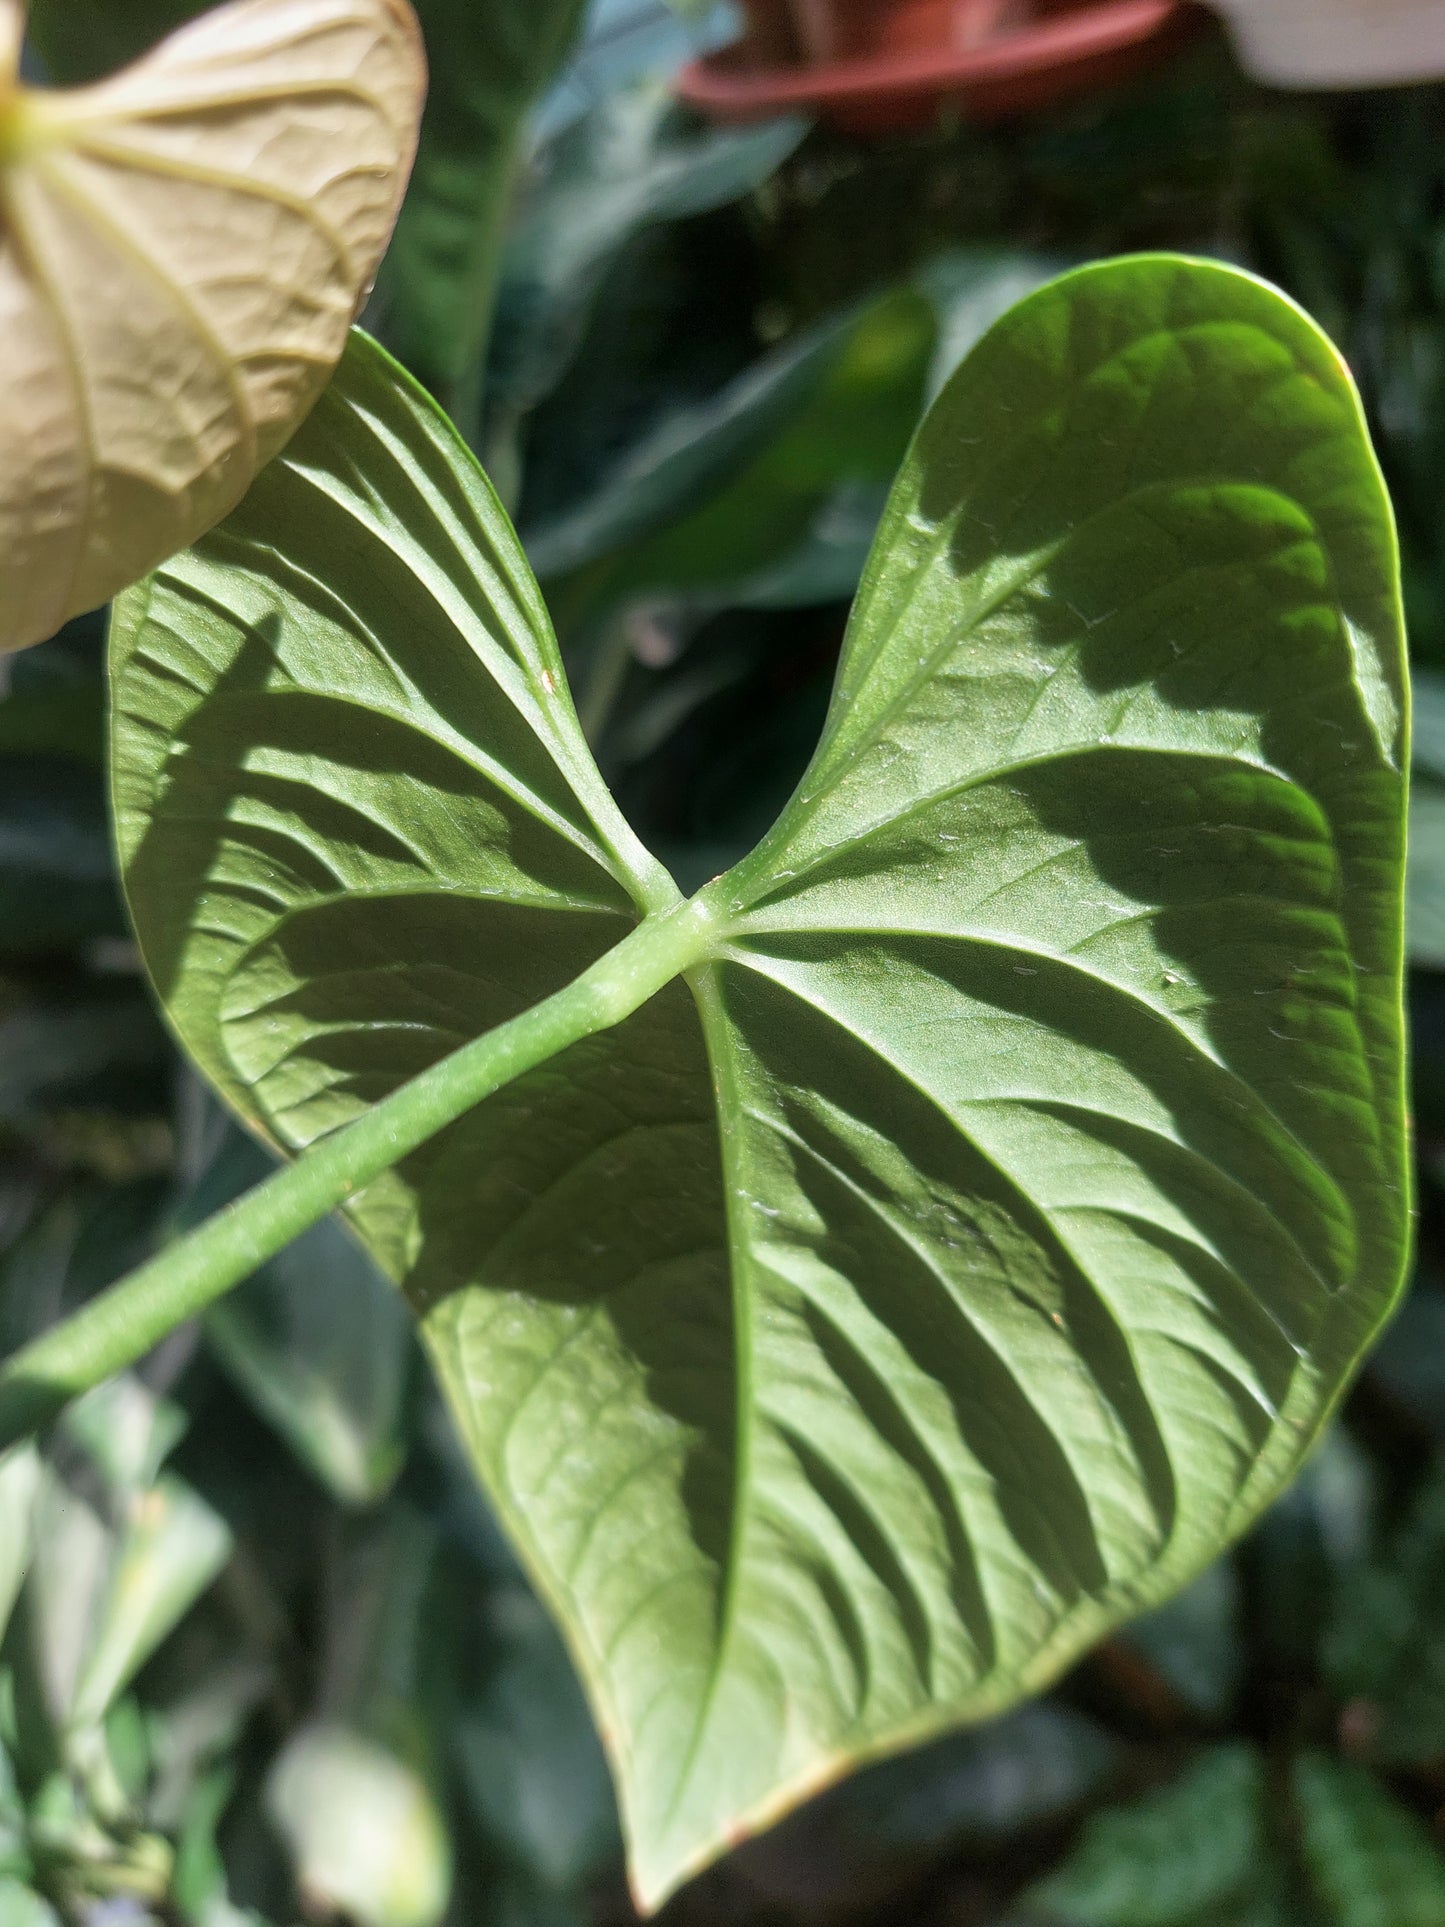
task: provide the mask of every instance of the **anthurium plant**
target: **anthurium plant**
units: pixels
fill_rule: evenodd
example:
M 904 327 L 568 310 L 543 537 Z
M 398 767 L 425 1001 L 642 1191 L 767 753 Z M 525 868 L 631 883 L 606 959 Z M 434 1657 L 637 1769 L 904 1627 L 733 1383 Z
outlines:
M 859 589 L 821 741 L 792 799 L 753 852 L 688 898 L 631 831 L 590 756 L 542 598 L 500 503 L 449 420 L 376 344 L 354 332 L 331 385 L 226 518 L 118 598 L 110 641 L 112 800 L 125 888 L 149 978 L 190 1058 L 238 1117 L 293 1161 L 4 1364 L 0 1416 L 12 1440 L 146 1349 L 336 1207 L 410 1302 L 478 1475 L 570 1646 L 610 1756 L 643 1910 L 739 1838 L 864 1760 L 1007 1707 L 1051 1680 L 1093 1640 L 1194 1577 L 1291 1480 L 1397 1297 L 1408 1243 L 1400 963 L 1407 692 L 1391 512 L 1344 364 L 1301 310 L 1246 272 L 1162 254 L 1078 269 L 1027 297 L 988 332 L 934 401 L 899 471 Z

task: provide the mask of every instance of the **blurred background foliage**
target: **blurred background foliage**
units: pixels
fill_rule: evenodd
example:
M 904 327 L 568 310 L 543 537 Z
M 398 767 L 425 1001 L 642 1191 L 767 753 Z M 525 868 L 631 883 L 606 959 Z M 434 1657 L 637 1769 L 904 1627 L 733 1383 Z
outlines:
M 920 409 L 982 328 L 1040 279 L 1075 260 L 1156 245 L 1222 255 L 1276 279 L 1330 329 L 1358 378 L 1399 515 L 1419 692 L 1410 915 L 1421 1219 L 1416 1286 L 1321 1453 L 1251 1539 L 1172 1605 L 1101 1647 L 1049 1697 L 1003 1720 L 861 1773 L 691 1886 L 666 1911 L 678 1927 L 911 1922 L 941 1927 L 1443 1927 L 1445 1915 L 1445 371 L 1445 87 L 1297 97 L 1252 88 L 1208 31 L 1133 88 L 994 127 L 955 123 L 869 146 L 793 120 L 728 131 L 690 120 L 668 98 L 667 74 L 731 30 L 720 10 L 630 0 L 420 0 L 435 76 L 414 186 L 367 321 L 444 397 L 499 482 L 553 606 L 590 738 L 635 825 L 689 888 L 724 866 L 767 826 L 810 752 L 872 524 Z M 608 1927 L 631 1920 L 607 1775 L 566 1657 L 469 1480 L 398 1300 L 340 1229 L 323 1226 L 0 1469 L 0 1927 L 211 1927 L 339 1920 L 361 1927 Z M 104 800 L 100 617 L 12 661 L 0 716 L 0 1347 L 15 1345 L 256 1178 L 266 1162 L 182 1069 L 141 980 L 113 879 Z M 36 0 L 31 63 L 62 83 L 105 69 L 196 8 L 186 0 Z

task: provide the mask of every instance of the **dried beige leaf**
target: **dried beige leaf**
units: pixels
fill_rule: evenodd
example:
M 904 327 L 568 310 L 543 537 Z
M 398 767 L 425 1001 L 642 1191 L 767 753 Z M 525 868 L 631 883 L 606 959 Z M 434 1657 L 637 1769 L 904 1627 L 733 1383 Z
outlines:
M 330 374 L 391 233 L 413 155 L 426 74 L 418 29 L 407 0 L 232 0 L 178 31 L 129 68 L 91 87 L 48 91 L 25 89 L 14 80 L 23 16 L 18 0 L 0 0 L 0 652 L 44 639 L 70 615 L 99 604 L 221 519 L 304 418 Z

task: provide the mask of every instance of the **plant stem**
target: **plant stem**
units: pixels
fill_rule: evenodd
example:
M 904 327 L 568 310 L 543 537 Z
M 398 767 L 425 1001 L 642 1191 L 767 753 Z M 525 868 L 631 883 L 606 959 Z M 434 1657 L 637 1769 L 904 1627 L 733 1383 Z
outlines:
M 544 1001 L 455 1051 L 181 1238 L 0 1365 L 0 1451 L 46 1422 L 72 1398 L 141 1357 L 168 1332 L 209 1305 L 349 1197 L 498 1089 L 575 1042 L 621 1022 L 673 977 L 709 954 L 714 920 L 705 905 L 680 902 L 649 917 L 573 982 Z

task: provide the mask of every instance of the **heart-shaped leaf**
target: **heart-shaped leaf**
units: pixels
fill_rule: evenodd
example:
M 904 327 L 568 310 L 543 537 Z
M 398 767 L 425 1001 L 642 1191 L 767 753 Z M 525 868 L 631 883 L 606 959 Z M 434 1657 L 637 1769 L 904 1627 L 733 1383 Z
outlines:
M 649 1907 L 727 1843 L 866 1757 L 1004 1706 L 1054 1676 L 1090 1639 L 1192 1576 L 1290 1477 L 1397 1291 L 1405 1238 L 1400 1007 L 1403 667 L 1391 518 L 1347 375 L 1308 319 L 1256 280 L 1218 266 L 1147 257 L 1081 271 L 1034 295 L 991 331 L 940 396 L 904 466 L 863 583 L 823 741 L 788 811 L 754 855 L 701 894 L 712 947 L 637 1014 L 501 1091 L 356 1200 L 355 1222 L 412 1299 L 480 1472 L 579 1660 L 619 1778 L 638 1897 Z M 311 421 L 226 525 L 123 601 L 113 632 L 117 809 L 127 884 L 149 967 L 191 1052 L 241 1113 L 291 1147 L 331 1130 L 423 1066 L 566 981 L 673 889 L 630 839 L 582 746 L 545 616 L 507 526 L 455 436 L 362 341 Z
M 406 0 L 233 0 L 180 30 L 120 74 L 85 88 L 35 93 L 13 82 L 18 0 L 0 0 L 0 307 L 6 343 L 0 402 L 0 652 L 49 636 L 68 615 L 95 606 L 221 518 L 303 418 L 330 374 L 391 232 L 410 163 L 425 78 L 419 38 Z

